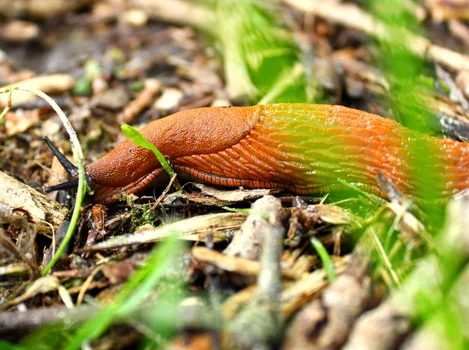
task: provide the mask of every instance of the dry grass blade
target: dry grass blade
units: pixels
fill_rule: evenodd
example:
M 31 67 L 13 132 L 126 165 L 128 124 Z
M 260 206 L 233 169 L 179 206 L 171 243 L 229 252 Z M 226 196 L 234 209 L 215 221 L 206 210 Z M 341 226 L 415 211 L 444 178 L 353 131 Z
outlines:
M 324 269 L 321 268 L 311 273 L 305 278 L 283 289 L 282 294 L 282 310 L 286 317 L 290 316 L 295 312 L 303 305 L 311 300 L 328 285 L 327 275 Z M 334 265 L 337 275 L 340 275 L 345 269 L 350 260 L 350 255 L 348 255 L 334 260 Z
M 35 296 L 39 294 L 44 294 L 56 290 L 60 287 L 60 283 L 57 277 L 53 276 L 45 276 L 36 280 L 23 294 L 18 297 L 8 301 L 1 306 L 2 309 L 5 309 L 12 305 L 15 305 Z
M 310 301 L 314 298 L 328 285 L 327 276 L 324 269 L 317 269 L 304 278 L 295 282 L 284 282 L 281 297 L 281 309 L 285 317 L 289 317 L 299 310 L 302 306 Z M 253 285 L 243 290 L 229 298 L 224 302 L 222 310 L 224 319 L 231 320 L 237 313 L 254 295 L 257 289 L 257 285 Z M 339 276 L 345 269 L 350 260 L 350 256 L 346 256 L 337 260 L 333 263 Z
M 147 225 L 138 230 L 133 235 L 119 236 L 86 248 L 87 251 L 97 251 L 131 245 L 157 242 L 170 237 L 193 241 L 198 241 L 202 242 L 206 241 L 208 235 L 212 235 L 211 241 L 216 242 L 225 241 L 232 231 L 238 229 L 245 219 L 246 215 L 238 213 L 221 213 L 219 214 L 212 214 L 199 216 L 155 228 L 151 225 Z

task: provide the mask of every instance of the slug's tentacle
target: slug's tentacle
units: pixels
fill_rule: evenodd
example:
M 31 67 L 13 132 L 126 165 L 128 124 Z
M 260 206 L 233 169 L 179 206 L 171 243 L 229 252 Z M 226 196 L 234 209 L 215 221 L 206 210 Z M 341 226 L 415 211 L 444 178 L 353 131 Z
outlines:
M 58 184 L 54 186 L 47 187 L 45 188 L 45 192 L 48 193 L 55 191 L 63 190 L 76 189 L 78 186 L 78 178 L 76 178 L 69 181 Z
M 67 172 L 73 177 L 78 176 L 78 168 L 67 159 L 50 140 L 46 135 L 41 139 L 43 139 L 56 157 Z M 53 191 L 73 189 L 78 187 L 78 178 L 75 178 L 69 181 L 45 188 L 45 193 L 49 193 Z
M 440 196 L 448 196 L 469 187 L 469 145 L 448 139 L 442 140 L 412 132 L 394 121 L 372 114 L 340 106 L 299 104 L 276 104 L 260 106 L 221 108 L 205 108 L 183 111 L 149 124 L 140 130 L 144 137 L 158 148 L 172 163 L 176 172 L 180 175 L 204 182 L 231 187 L 242 186 L 248 188 L 265 187 L 286 189 L 303 195 L 339 187 L 341 182 L 345 181 L 379 194 L 378 173 L 389 179 L 404 193 L 418 195 L 423 179 L 418 177 L 421 151 L 429 152 L 434 160 L 433 169 L 441 170 L 444 174 L 428 171 L 429 175 L 435 178 L 441 177 L 441 188 L 436 188 Z M 130 141 L 126 141 L 102 158 L 85 167 L 90 185 L 95 191 L 94 202 L 112 203 L 126 193 L 138 194 L 163 181 L 161 169 L 152 153 L 135 145 Z
M 78 168 L 67 159 L 57 148 L 50 140 L 47 136 L 45 136 L 41 139 L 43 139 L 56 157 L 67 172 L 72 176 L 77 176 L 78 174 Z

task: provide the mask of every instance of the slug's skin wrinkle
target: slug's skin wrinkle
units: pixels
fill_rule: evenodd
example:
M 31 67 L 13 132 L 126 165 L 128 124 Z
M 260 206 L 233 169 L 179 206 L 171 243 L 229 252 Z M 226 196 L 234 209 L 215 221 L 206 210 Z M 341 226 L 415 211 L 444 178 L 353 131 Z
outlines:
M 310 194 L 340 187 L 340 180 L 349 182 L 379 195 L 378 172 L 390 179 L 402 192 L 415 195 L 421 179 L 416 178 L 415 163 L 421 155 L 415 152 L 413 144 L 430 153 L 436 164 L 441 164 L 443 187 L 438 190 L 442 197 L 449 196 L 469 186 L 469 145 L 449 139 L 439 139 L 415 133 L 395 122 L 373 114 L 340 106 L 300 104 L 274 104 L 250 107 L 213 107 L 182 111 L 165 118 L 151 122 L 140 130 L 144 137 L 158 148 L 170 161 L 176 173 L 186 178 L 221 186 L 255 188 L 283 188 L 299 194 Z M 112 151 L 86 167 L 90 185 L 95 191 L 94 202 L 111 204 L 121 198 L 123 194 L 139 194 L 156 185 L 167 183 L 167 178 L 151 151 L 140 148 L 127 139 Z M 435 177 L 441 174 L 428 174 Z

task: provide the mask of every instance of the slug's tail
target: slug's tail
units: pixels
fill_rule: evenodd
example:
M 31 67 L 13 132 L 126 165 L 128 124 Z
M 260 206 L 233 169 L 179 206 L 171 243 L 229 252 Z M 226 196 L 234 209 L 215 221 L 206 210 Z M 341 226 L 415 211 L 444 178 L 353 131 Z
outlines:
M 71 176 L 76 177 L 78 174 L 78 168 L 67 159 L 57 148 L 50 140 L 48 137 L 44 136 L 43 139 L 65 169 Z M 47 187 L 45 190 L 46 193 L 59 190 L 73 189 L 77 188 L 78 184 L 78 178 L 71 179 L 72 180 L 58 184 L 54 186 Z

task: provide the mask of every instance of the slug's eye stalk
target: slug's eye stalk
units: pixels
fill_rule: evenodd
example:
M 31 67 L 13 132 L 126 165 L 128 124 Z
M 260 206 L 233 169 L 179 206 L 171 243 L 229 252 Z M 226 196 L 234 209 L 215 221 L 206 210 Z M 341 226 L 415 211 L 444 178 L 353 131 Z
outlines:
M 75 179 L 65 182 L 58 184 L 57 185 L 45 188 L 45 192 L 48 193 L 55 191 L 61 190 L 76 189 L 78 186 L 78 178 L 75 178 Z
M 46 135 L 42 139 L 46 142 L 48 146 L 68 173 L 72 176 L 74 176 L 78 175 L 78 168 L 67 159 L 57 148 L 50 140 Z
M 44 136 L 43 139 L 62 165 L 71 176 L 76 177 L 78 174 L 78 168 L 67 159 L 55 146 L 48 137 Z M 54 186 L 48 187 L 45 190 L 46 193 L 59 190 L 74 189 L 78 188 L 78 178 L 74 178 L 74 179 Z

